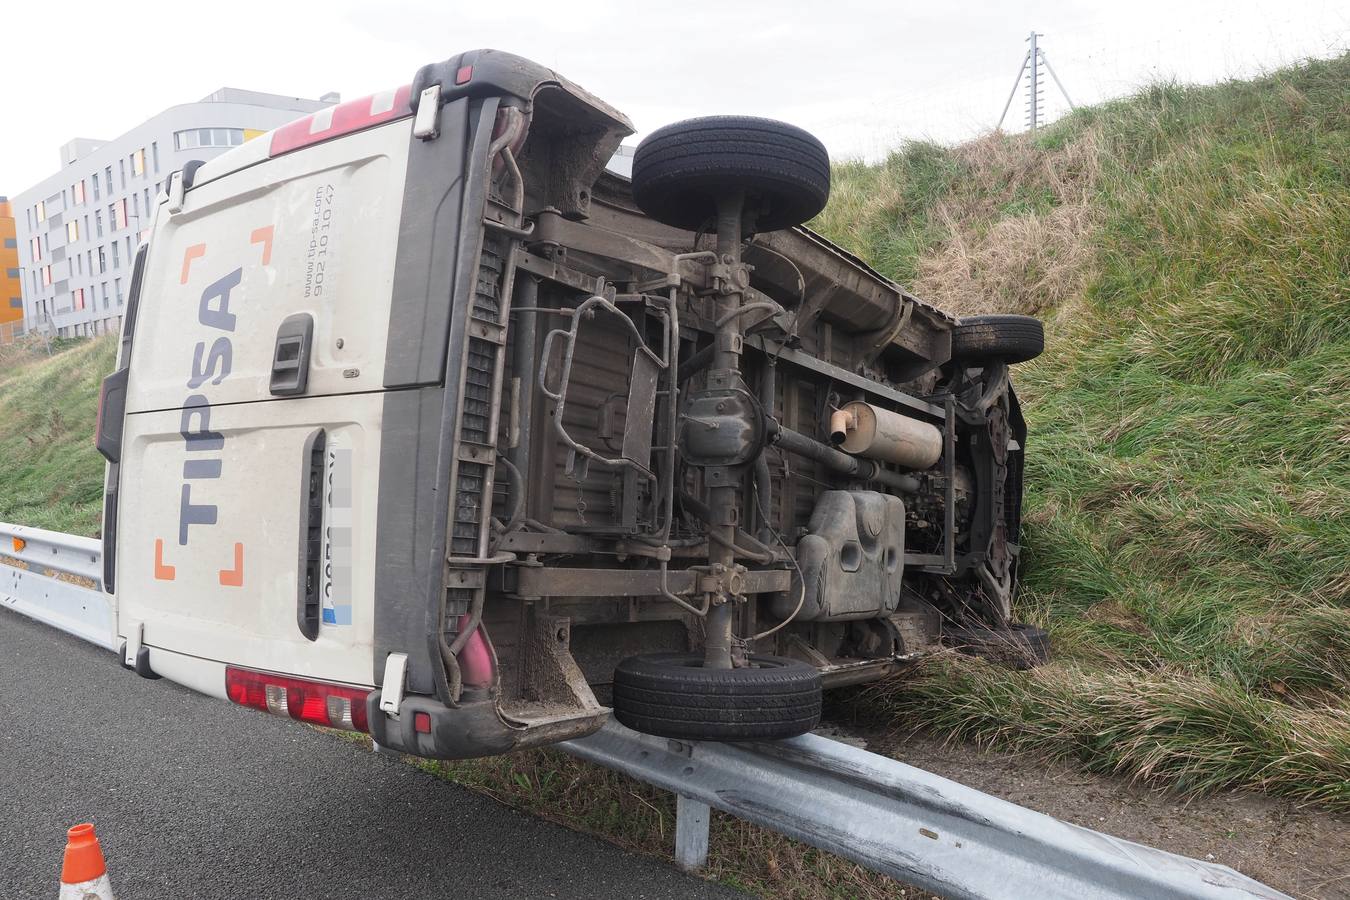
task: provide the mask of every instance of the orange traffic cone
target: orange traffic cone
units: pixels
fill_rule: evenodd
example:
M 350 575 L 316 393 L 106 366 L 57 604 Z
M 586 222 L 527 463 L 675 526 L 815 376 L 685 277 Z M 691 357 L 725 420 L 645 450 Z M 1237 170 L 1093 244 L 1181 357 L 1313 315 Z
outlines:
M 92 824 L 84 823 L 69 828 L 61 876 L 61 885 L 59 900 L 114 900 L 103 855 Z

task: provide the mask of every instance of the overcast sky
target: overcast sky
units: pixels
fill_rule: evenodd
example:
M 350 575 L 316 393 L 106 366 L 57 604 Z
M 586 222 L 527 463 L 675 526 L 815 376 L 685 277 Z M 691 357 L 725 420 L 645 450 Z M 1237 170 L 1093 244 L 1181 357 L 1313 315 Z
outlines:
M 480 46 L 509 50 L 549 65 L 629 114 L 641 134 L 683 117 L 720 113 L 754 114 L 790 120 L 818 134 L 835 158 L 879 156 L 909 137 L 961 141 L 993 127 L 1006 100 L 1032 28 L 1043 34 L 1042 48 L 1076 104 L 1122 95 L 1155 78 L 1208 82 L 1257 72 L 1304 58 L 1329 56 L 1350 46 L 1350 4 L 1342 0 L 1170 0 L 979 2 L 866 2 L 862 0 L 647 3 L 610 0 L 395 0 L 391 2 L 232 0 L 209 7 L 149 0 L 127 3 L 6 3 L 0 64 L 5 130 L 0 146 L 0 194 L 15 195 L 58 169 L 58 146 L 74 136 L 111 139 L 172 104 L 197 100 L 223 85 L 315 98 L 334 89 L 348 99 L 408 82 L 419 65 Z M 1009 111 L 1008 131 L 1023 127 L 1022 96 Z M 1046 90 L 1052 118 L 1065 107 L 1052 82 Z

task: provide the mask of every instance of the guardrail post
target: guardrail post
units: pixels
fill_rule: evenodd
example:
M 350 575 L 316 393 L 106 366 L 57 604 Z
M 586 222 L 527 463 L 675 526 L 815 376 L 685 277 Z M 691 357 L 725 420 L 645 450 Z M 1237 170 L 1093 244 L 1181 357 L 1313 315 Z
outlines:
M 683 795 L 677 795 L 676 818 L 675 853 L 677 863 L 682 870 L 693 873 L 699 872 L 706 866 L 709 847 L 710 808 L 707 804 Z

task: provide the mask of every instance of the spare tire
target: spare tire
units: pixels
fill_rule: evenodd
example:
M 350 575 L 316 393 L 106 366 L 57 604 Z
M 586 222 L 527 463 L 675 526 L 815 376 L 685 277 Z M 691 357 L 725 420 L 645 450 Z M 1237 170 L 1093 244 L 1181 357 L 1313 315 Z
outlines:
M 830 167 L 827 151 L 818 139 L 800 128 L 775 120 L 741 116 L 713 116 L 682 121 L 658 129 L 640 143 L 634 154 L 632 177 L 634 201 L 645 214 L 659 222 L 688 230 L 715 230 L 718 198 L 736 191 L 746 192 L 748 232 L 777 230 L 804 223 L 822 211 L 829 197 Z
M 960 319 L 952 332 L 952 359 L 959 362 L 972 363 L 996 362 L 1017 363 L 1027 361 L 1040 355 L 1044 349 L 1044 329 L 1041 321 L 1033 317 L 1021 315 L 1004 314 L 973 316 Z
M 728 669 L 704 668 L 701 653 L 661 653 L 635 656 L 622 660 L 615 669 L 612 702 L 615 718 L 625 726 L 644 733 L 688 740 L 741 741 L 775 739 L 802 735 L 816 726 L 821 715 L 822 683 L 818 670 L 807 663 L 775 656 L 750 655 L 748 667 Z

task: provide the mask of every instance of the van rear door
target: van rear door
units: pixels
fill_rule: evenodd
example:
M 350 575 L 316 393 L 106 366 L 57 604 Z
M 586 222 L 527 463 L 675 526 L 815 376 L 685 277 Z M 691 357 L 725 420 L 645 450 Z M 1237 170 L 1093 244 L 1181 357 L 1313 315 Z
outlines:
M 227 172 L 187 190 L 180 211 L 162 203 L 151 240 L 128 378 L 116 544 L 119 633 L 128 641 L 130 655 L 144 645 L 151 670 L 206 692 L 223 696 L 225 664 L 369 687 L 373 679 L 374 559 L 386 342 L 411 122 L 404 118 L 268 159 L 267 135 L 236 149 L 248 166 L 221 156 L 198 173 Z

